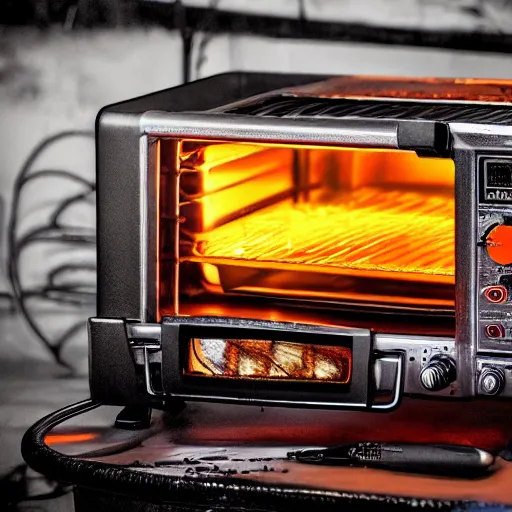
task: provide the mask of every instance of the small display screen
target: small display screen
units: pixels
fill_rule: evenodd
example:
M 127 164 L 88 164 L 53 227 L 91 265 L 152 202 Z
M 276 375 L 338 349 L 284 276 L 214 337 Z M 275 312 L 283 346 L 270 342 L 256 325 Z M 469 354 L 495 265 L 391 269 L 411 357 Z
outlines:
M 512 162 L 496 161 L 488 161 L 485 166 L 484 187 L 484 195 L 483 199 L 485 202 L 496 203 L 507 203 L 512 202 Z
M 510 163 L 498 162 L 489 162 L 487 166 L 487 187 L 501 187 L 512 188 L 512 166 Z

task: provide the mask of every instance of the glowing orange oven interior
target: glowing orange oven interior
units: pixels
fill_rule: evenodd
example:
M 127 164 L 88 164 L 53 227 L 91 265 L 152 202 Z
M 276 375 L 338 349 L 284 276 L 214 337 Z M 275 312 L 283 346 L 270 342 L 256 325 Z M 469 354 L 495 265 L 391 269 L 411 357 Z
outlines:
M 210 142 L 184 140 L 161 143 L 160 153 L 159 316 L 182 314 L 223 314 L 221 303 L 241 308 L 246 302 L 269 301 L 290 304 L 296 303 L 327 304 L 331 307 L 354 306 L 406 310 L 452 311 L 454 306 L 454 162 L 448 159 L 421 158 L 412 152 L 402 151 Z

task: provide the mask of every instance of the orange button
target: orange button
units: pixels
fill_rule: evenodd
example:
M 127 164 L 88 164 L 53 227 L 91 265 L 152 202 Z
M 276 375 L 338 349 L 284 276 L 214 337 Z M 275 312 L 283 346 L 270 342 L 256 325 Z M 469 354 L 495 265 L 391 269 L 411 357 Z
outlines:
M 486 240 L 487 250 L 490 258 L 499 264 L 505 265 L 512 264 L 512 226 L 504 225 L 499 225 L 491 230 Z

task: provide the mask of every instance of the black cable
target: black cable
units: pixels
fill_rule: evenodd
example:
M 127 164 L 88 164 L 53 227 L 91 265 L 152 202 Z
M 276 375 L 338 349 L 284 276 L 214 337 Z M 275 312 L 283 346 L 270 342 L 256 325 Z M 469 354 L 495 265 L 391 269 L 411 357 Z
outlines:
M 18 257 L 23 249 L 28 245 L 37 242 L 49 242 L 72 243 L 77 243 L 93 245 L 96 243 L 96 234 L 90 228 L 86 228 L 70 226 L 61 227 L 53 226 L 42 226 L 32 230 L 18 240 L 16 250 L 17 250 L 16 255 Z M 67 231 L 62 230 L 67 228 Z
M 67 263 L 58 266 L 54 268 L 49 272 L 48 277 L 48 283 L 54 284 L 57 277 L 64 273 L 70 272 L 83 271 L 83 270 L 90 271 L 96 271 L 96 266 L 93 264 L 79 264 Z
M 24 185 L 30 181 L 42 177 L 46 176 L 59 177 L 64 177 L 76 181 L 81 184 L 85 185 L 92 189 L 95 189 L 95 184 L 78 175 L 71 174 L 67 171 L 63 170 L 51 169 L 45 169 L 32 173 L 24 178 L 21 182 L 21 185 Z
M 1 510 L 6 511 L 13 511 L 17 510 L 17 505 L 25 502 L 40 501 L 55 499 L 67 494 L 71 491 L 73 487 L 47 481 L 49 485 L 53 484 L 51 490 L 45 493 L 36 494 L 30 495 L 28 486 L 31 480 L 47 480 L 43 477 L 39 477 L 29 478 L 27 474 L 29 467 L 25 464 L 20 464 L 8 473 L 0 478 L 0 500 Z
M 81 416 L 101 405 L 89 399 L 66 407 L 41 419 L 26 432 L 22 440 L 21 449 L 23 458 L 35 470 L 56 481 L 65 481 L 78 486 L 84 493 L 89 489 L 102 489 L 114 496 L 119 495 L 134 498 L 140 502 L 188 503 L 202 509 L 216 509 L 221 502 L 235 503 L 238 509 L 265 510 L 270 502 L 275 510 L 290 510 L 294 507 L 303 510 L 322 508 L 329 511 L 348 509 L 354 512 L 365 512 L 377 507 L 392 508 L 396 512 L 405 512 L 417 505 L 417 498 L 360 494 L 320 490 L 316 493 L 300 486 L 292 485 L 285 487 L 279 485 L 247 482 L 232 476 L 223 477 L 213 486 L 211 478 L 173 476 L 155 472 L 137 470 L 137 463 L 122 465 L 107 461 L 97 461 L 84 454 L 73 456 L 57 452 L 45 443 L 46 434 L 64 421 Z M 442 509 L 465 509 L 474 502 L 447 500 L 442 502 L 434 501 L 431 508 Z M 171 412 L 176 414 L 184 408 L 179 401 Z
M 306 9 L 304 0 L 298 0 L 299 14 L 299 19 L 301 22 L 305 22 L 306 20 Z
M 86 326 L 86 320 L 80 320 L 71 326 L 59 337 L 55 343 L 55 347 L 56 345 L 60 351 L 63 349 L 67 341 L 68 341 L 81 330 Z
M 204 32 L 198 47 L 198 54 L 196 59 L 195 72 L 195 77 L 197 80 L 200 76 L 200 71 L 206 60 L 206 51 L 208 46 L 212 39 L 214 33 L 211 29 L 214 23 L 220 0 L 210 0 L 207 13 L 202 20 L 202 22 L 199 31 Z
M 63 335 L 72 336 L 78 329 L 78 323 L 69 328 L 59 339 L 55 344 L 50 341 L 32 317 L 26 305 L 26 299 L 38 296 L 34 291 L 25 293 L 22 287 L 19 272 L 19 258 L 21 251 L 31 244 L 38 242 L 51 242 L 74 243 L 91 245 L 95 244 L 96 238 L 90 229 L 67 226 L 60 226 L 59 217 L 70 205 L 87 197 L 94 191 L 95 186 L 92 182 L 65 170 L 48 169 L 42 170 L 29 174 L 36 160 L 47 148 L 64 139 L 81 137 L 94 138 L 94 133 L 87 131 L 72 130 L 59 133 L 45 139 L 33 149 L 25 161 L 15 181 L 8 230 L 8 276 L 18 308 L 33 331 L 37 335 L 41 342 L 58 363 L 68 368 L 71 366 L 61 359 L 61 350 L 66 340 Z M 56 211 L 52 216 L 50 225 L 35 228 L 17 240 L 19 205 L 23 186 L 33 180 L 49 176 L 67 179 L 81 184 L 87 187 L 87 191 L 66 199 L 59 204 Z M 39 297 L 47 298 L 52 291 L 49 287 L 40 291 Z M 75 304 L 83 302 L 72 299 L 68 303 Z M 68 288 L 68 292 L 73 290 Z
M 14 312 L 15 310 L 15 300 L 13 294 L 6 290 L 2 290 L 0 293 L 0 300 L 7 301 L 9 311 Z M 2 196 L 0 196 L 0 223 L 4 223 L 5 205 L 4 200 Z M 0 232 L 0 247 L 2 246 L 3 240 L 2 234 Z M 3 269 L 0 269 L 0 271 L 3 275 Z
M 94 185 L 89 191 L 77 194 L 61 202 L 61 203 L 53 215 L 50 222 L 55 226 L 59 225 L 59 217 L 71 206 L 77 203 L 88 200 L 93 193 L 94 195 L 96 189 Z
M 96 291 L 82 291 L 70 289 L 46 287 L 42 289 L 24 291 L 22 296 L 24 300 L 34 298 L 42 298 L 56 303 L 79 306 L 93 306 L 96 302 Z
M 193 45 L 194 31 L 188 26 L 186 12 L 186 7 L 183 5 L 182 0 L 176 0 L 174 3 L 174 10 L 173 14 L 174 20 L 174 25 L 179 29 L 182 41 L 182 83 L 189 83 L 191 78 L 191 56 Z
M 2 300 L 7 301 L 7 302 L 9 306 L 9 311 L 14 312 L 16 308 L 15 298 L 14 297 L 11 293 L 4 291 L 0 291 L 0 300 Z

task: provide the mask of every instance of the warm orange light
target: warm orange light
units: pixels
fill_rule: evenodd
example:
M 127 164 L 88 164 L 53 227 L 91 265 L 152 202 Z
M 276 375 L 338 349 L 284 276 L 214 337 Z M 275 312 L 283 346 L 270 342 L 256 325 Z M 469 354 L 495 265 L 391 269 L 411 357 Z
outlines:
M 238 143 L 218 143 L 191 141 L 183 141 L 181 145 L 180 160 L 180 169 L 202 169 L 204 170 L 223 165 L 245 157 L 258 152 L 264 150 L 265 146 L 246 143 L 242 144 Z
M 196 151 L 182 157 L 181 164 L 180 189 L 184 197 L 190 198 L 232 187 L 242 182 L 275 169 L 276 165 L 275 158 L 282 160 L 287 158 L 291 159 L 291 150 L 287 155 L 282 152 L 276 151 L 274 155 L 265 154 L 261 155 L 265 148 L 248 144 L 196 144 Z M 250 156 L 250 165 L 244 165 L 244 161 L 248 161 Z
M 180 216 L 187 221 L 182 229 L 195 233 L 209 230 L 220 224 L 240 215 L 240 212 L 253 209 L 257 206 L 289 194 L 293 186 L 293 176 L 287 170 L 291 168 L 293 157 L 292 149 L 265 149 L 264 147 L 245 144 L 205 145 L 203 150 L 201 145 L 197 145 L 196 151 L 182 157 L 182 166 L 180 170 L 180 189 L 181 195 Z M 194 167 L 189 167 L 195 161 L 200 162 Z
M 363 188 L 358 190 L 357 196 L 344 203 L 318 206 L 304 205 L 295 205 L 290 201 L 282 202 L 236 220 L 198 237 L 193 255 L 218 263 L 227 263 L 231 260 L 243 260 L 244 264 L 263 269 L 265 262 L 275 268 L 305 270 L 314 266 L 316 272 L 341 273 L 344 269 L 373 272 L 398 272 L 397 279 L 423 279 L 426 274 L 431 281 L 445 281 L 445 276 L 449 276 L 449 281 L 453 281 L 454 270 L 453 251 L 453 202 L 444 197 L 429 196 L 408 192 L 384 191 L 380 189 Z
M 99 438 L 99 434 L 95 433 L 70 433 L 68 434 L 49 434 L 45 436 L 45 443 L 48 445 L 61 444 L 78 443 L 90 441 Z
M 191 339 L 189 343 L 189 354 L 186 375 L 232 378 L 320 382 L 328 382 L 345 384 L 350 381 L 352 361 L 351 351 L 348 347 L 330 346 L 321 346 L 289 342 L 264 340 Z
M 296 95 L 319 97 L 344 98 L 386 98 L 452 101 L 485 102 L 502 102 L 510 103 L 512 99 L 512 80 L 504 80 L 460 78 L 403 77 L 367 76 L 341 76 L 293 89 L 291 92 Z
M 215 144 L 189 141 L 182 144 L 179 174 L 180 205 L 179 274 L 170 272 L 164 275 L 180 284 L 161 288 L 181 291 L 176 302 L 222 294 L 297 299 L 383 306 L 451 310 L 454 304 L 455 243 L 454 238 L 454 162 L 448 159 L 420 158 L 415 153 L 405 151 L 282 145 Z M 163 254 L 160 261 L 175 261 L 171 253 L 167 259 Z

